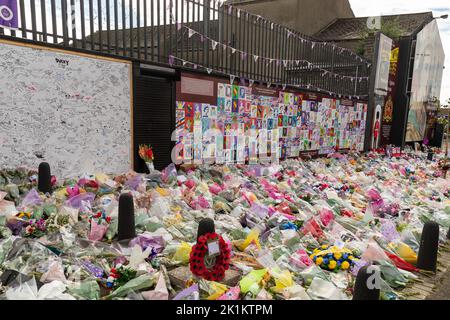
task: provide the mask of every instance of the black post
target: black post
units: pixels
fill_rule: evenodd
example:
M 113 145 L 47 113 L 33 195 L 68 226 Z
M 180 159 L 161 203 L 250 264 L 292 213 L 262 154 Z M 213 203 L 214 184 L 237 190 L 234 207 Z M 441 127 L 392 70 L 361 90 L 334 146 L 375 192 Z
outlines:
M 436 272 L 439 235 L 439 226 L 436 222 L 428 221 L 424 225 L 421 237 L 420 246 L 418 256 L 417 267 L 420 269 Z
M 135 226 L 134 207 L 133 199 L 132 195 L 128 193 L 120 194 L 119 200 L 118 225 L 118 241 L 131 239 L 136 236 Z
M 368 271 L 369 266 L 363 266 L 358 272 L 355 283 L 354 288 L 353 296 L 353 300 L 379 300 L 380 292 L 380 288 L 372 288 L 372 289 L 368 287 L 369 283 L 373 284 L 370 278 L 374 276 L 379 276 Z
M 215 227 L 214 222 L 212 219 L 207 218 L 203 219 L 199 222 L 197 237 L 197 241 L 199 237 L 208 233 L 214 233 L 215 231 Z
M 39 166 L 38 173 L 38 190 L 43 193 L 50 193 L 52 192 L 51 179 L 51 173 L 49 164 L 45 162 L 41 162 Z

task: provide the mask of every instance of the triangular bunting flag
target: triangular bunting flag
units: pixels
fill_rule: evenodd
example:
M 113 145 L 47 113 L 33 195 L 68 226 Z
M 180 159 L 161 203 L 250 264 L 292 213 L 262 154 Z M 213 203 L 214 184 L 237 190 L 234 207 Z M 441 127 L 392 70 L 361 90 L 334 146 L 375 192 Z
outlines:
M 208 74 L 209 74 L 213 71 L 212 70 L 211 68 L 206 68 Z
M 250 87 L 253 86 L 254 82 L 254 80 L 250 79 L 249 80 L 249 85 Z
M 191 38 L 196 32 L 193 30 L 189 28 L 188 31 L 188 37 Z
M 259 56 L 255 55 L 253 56 L 255 63 L 258 61 Z
M 233 84 L 235 79 L 235 75 L 230 75 L 230 84 Z
M 211 40 L 212 49 L 215 50 L 217 46 L 218 42 L 214 40 Z
M 236 51 L 236 49 L 235 48 L 231 48 L 232 53 L 234 54 Z

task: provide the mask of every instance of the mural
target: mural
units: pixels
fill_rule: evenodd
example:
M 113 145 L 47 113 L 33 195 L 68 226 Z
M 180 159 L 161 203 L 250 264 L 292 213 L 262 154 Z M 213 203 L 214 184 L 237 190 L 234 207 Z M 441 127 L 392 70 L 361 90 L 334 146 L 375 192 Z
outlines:
M 280 158 L 295 157 L 306 151 L 316 150 L 323 154 L 329 153 L 336 148 L 359 150 L 363 149 L 364 136 L 367 108 L 366 104 L 350 102 L 304 94 L 280 91 L 277 96 L 267 96 L 259 94 L 257 88 L 219 83 L 217 90 L 217 105 L 204 104 L 188 101 L 178 101 L 176 109 L 177 123 L 176 127 L 177 155 L 179 162 L 201 163 L 207 161 L 218 163 L 240 163 L 256 161 L 265 157 L 272 158 Z

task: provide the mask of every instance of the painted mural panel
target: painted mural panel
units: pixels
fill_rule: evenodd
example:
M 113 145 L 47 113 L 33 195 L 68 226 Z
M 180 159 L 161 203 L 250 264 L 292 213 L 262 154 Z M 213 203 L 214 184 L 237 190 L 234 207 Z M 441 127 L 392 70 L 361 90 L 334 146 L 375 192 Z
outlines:
M 411 90 L 411 96 L 407 127 L 406 138 L 406 142 L 417 141 L 421 141 L 424 137 L 425 130 L 427 122 L 427 105 L 436 98 L 439 98 L 440 95 L 443 67 L 445 56 L 443 49 L 437 24 L 433 19 L 417 36 L 417 40 Z
M 185 162 L 202 163 L 207 159 L 212 162 L 221 163 L 233 163 L 256 162 L 262 159 L 297 157 L 302 153 L 314 150 L 321 154 L 326 154 L 336 149 L 344 149 L 363 150 L 363 145 L 367 108 L 366 104 L 328 98 L 322 98 L 312 95 L 280 91 L 277 96 L 268 96 L 260 94 L 259 88 L 217 83 L 217 105 L 207 105 L 190 101 L 177 101 L 177 121 L 176 132 L 178 161 Z

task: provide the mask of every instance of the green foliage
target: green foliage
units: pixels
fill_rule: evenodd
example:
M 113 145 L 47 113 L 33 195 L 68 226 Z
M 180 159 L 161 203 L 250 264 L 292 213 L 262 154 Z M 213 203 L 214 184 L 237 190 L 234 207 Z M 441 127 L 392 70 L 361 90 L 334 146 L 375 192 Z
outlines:
M 398 19 L 386 21 L 382 19 L 381 26 L 381 30 L 375 29 L 370 29 L 366 26 L 360 33 L 360 40 L 355 50 L 357 54 L 361 55 L 365 55 L 366 45 L 367 39 L 374 34 L 379 31 L 388 37 L 392 39 L 397 39 L 403 34 L 404 30 L 399 24 Z

